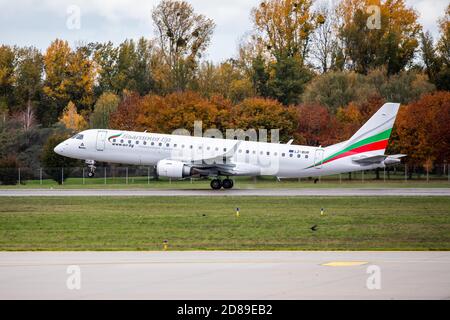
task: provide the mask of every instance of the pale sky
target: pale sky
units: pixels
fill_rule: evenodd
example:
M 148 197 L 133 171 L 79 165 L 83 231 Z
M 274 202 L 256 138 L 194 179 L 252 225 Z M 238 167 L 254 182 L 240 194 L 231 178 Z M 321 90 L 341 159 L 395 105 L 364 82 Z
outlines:
M 142 36 L 149 38 L 154 36 L 154 32 L 151 17 L 151 10 L 160 0 L 12 0 L 0 0 L 0 44 L 27 46 L 31 45 L 43 50 L 57 37 L 68 41 L 72 46 L 79 42 L 104 42 L 110 40 L 117 44 L 128 38 L 136 39 Z M 206 59 L 218 62 L 236 55 L 238 42 L 247 33 L 252 30 L 252 24 L 250 20 L 250 11 L 262 0 L 187 0 L 194 6 L 196 13 L 201 13 L 214 20 L 217 26 L 210 46 L 207 52 Z M 445 0 L 406 0 L 407 4 L 415 8 L 420 15 L 420 23 L 436 37 L 438 36 L 437 19 L 442 16 L 449 1 Z M 79 29 L 67 28 L 68 10 L 72 4 L 76 6 L 81 10 L 81 24 Z M 335 0 L 320 0 L 324 1 L 337 1 Z

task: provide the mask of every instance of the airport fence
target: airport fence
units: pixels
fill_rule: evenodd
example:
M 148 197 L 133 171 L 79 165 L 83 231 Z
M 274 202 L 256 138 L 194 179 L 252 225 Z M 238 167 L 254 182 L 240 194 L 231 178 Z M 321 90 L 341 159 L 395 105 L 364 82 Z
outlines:
M 25 184 L 30 185 L 68 184 L 71 185 L 122 185 L 151 184 L 157 182 L 166 182 L 170 183 L 175 180 L 158 177 L 154 166 L 100 166 L 96 168 L 95 177 L 89 179 L 88 174 L 89 170 L 87 167 L 41 168 L 0 168 L 0 184 L 5 185 Z M 408 165 L 403 164 L 383 169 L 362 171 L 321 177 L 313 177 L 298 179 L 289 179 L 289 181 L 296 181 L 300 182 L 305 181 L 343 183 L 350 182 L 361 182 L 361 183 L 373 181 L 385 182 L 414 181 L 428 182 L 439 181 L 446 181 L 450 183 L 450 174 L 449 165 L 447 163 L 440 165 L 435 165 L 429 170 L 422 167 L 408 167 Z M 248 178 L 235 178 L 250 183 L 257 183 L 261 181 L 277 181 L 276 178 L 246 177 Z M 191 182 L 195 179 L 186 179 Z

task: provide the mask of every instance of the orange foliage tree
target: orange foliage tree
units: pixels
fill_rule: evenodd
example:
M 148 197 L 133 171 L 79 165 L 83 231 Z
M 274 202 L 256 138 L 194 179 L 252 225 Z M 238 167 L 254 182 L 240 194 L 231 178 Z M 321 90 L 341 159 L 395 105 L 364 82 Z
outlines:
M 324 146 L 333 144 L 338 142 L 339 137 L 338 134 L 338 124 L 335 116 L 329 112 L 327 107 L 317 104 L 305 104 L 298 106 L 298 121 L 299 125 L 297 131 L 298 143 L 301 143 L 312 146 L 316 146 L 320 145 Z
M 401 108 L 397 120 L 395 128 L 395 136 L 393 148 L 397 151 L 408 155 L 407 160 L 409 164 L 418 165 L 429 165 L 433 162 L 438 162 L 442 163 L 449 160 L 450 156 L 450 92 L 446 91 L 438 91 L 433 93 L 422 96 L 419 100 Z
M 220 100 L 219 98 L 209 99 L 203 97 L 197 93 L 188 91 L 186 92 L 178 92 L 170 94 L 164 97 L 156 95 L 150 95 L 143 97 L 139 104 L 140 108 L 140 112 L 137 118 L 137 123 L 140 128 L 144 128 L 149 131 L 155 132 L 170 133 L 177 129 L 187 129 L 191 132 L 195 121 L 202 121 L 203 129 L 215 128 L 222 129 L 222 120 L 227 117 L 228 110 L 231 104 L 224 100 Z
M 110 121 L 109 126 L 111 129 L 122 130 L 141 130 L 142 128 L 138 126 L 137 119 L 140 112 L 140 108 L 139 104 L 141 99 L 139 94 L 126 92 L 123 99 L 117 108 L 110 116 Z
M 231 128 L 247 130 L 250 129 L 280 129 L 279 135 L 280 141 L 287 141 L 293 137 L 298 126 L 297 110 L 293 107 L 286 107 L 277 101 L 276 100 L 260 98 L 249 98 L 244 100 L 233 108 L 231 114 L 230 121 L 227 125 Z

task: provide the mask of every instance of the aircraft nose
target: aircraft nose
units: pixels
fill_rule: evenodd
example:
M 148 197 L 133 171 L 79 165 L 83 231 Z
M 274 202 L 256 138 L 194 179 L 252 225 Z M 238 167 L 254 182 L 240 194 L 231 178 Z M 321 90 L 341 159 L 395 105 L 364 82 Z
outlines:
M 62 155 L 64 151 L 64 143 L 61 143 L 54 148 L 54 152 L 60 155 Z

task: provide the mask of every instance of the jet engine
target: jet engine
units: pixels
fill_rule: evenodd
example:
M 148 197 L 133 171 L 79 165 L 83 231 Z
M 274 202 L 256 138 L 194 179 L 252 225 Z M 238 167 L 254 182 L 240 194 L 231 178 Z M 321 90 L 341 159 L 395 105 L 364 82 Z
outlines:
M 162 160 L 158 162 L 157 167 L 157 174 L 160 176 L 171 178 L 183 178 L 188 177 L 193 175 L 193 171 L 192 168 L 183 163 L 183 162 L 171 160 Z

